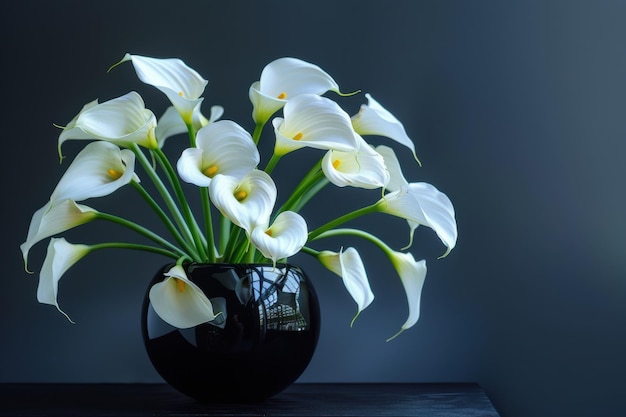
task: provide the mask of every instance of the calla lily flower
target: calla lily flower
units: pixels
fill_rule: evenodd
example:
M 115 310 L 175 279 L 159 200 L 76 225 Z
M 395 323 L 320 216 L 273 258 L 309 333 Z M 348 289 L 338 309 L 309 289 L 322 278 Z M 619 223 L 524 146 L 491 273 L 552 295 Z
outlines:
M 321 167 L 327 179 L 332 183 L 340 187 L 350 186 L 368 189 L 373 189 L 383 187 L 389 182 L 390 175 L 385 165 L 383 157 L 366 143 L 360 136 L 361 145 L 357 151 L 345 152 L 333 150 L 329 150 L 322 160 Z
M 244 229 L 249 236 L 256 226 L 269 224 L 269 218 L 274 206 L 277 194 L 277 188 L 270 176 L 263 171 L 254 170 L 241 179 L 221 174 L 214 177 L 209 186 L 209 193 L 211 200 L 221 213 L 238 226 Z
M 434 230 L 442 242 L 448 249 L 442 257 L 447 255 L 455 246 L 457 238 L 457 228 L 454 209 L 449 198 L 430 184 L 421 182 L 407 185 L 398 190 L 386 195 L 376 203 L 379 211 L 403 218 L 413 223 L 427 226 Z
M 260 252 L 267 258 L 272 259 L 274 267 L 278 259 L 286 258 L 299 252 L 306 242 L 308 237 L 307 224 L 303 217 L 296 213 L 290 211 L 286 211 L 279 214 L 276 218 L 273 224 L 269 228 L 260 226 L 253 228 L 251 235 L 251 241 Z
M 421 294 L 427 271 L 425 260 L 416 261 L 411 253 L 391 252 L 389 257 L 400 278 L 407 297 L 409 312 L 407 320 L 402 326 L 399 332 L 387 340 L 390 340 L 396 337 L 405 330 L 413 326 L 418 321 L 420 313 L 420 306 Z
M 90 252 L 90 247 L 86 245 L 69 243 L 63 238 L 52 238 L 49 243 L 47 250 L 47 254 L 41 269 L 37 291 L 37 298 L 40 303 L 53 305 L 71 322 L 70 318 L 59 306 L 57 298 L 58 290 L 58 283 L 63 274 L 77 262 Z
M 349 116 L 333 101 L 327 98 L 311 94 L 303 94 L 290 99 L 283 110 L 284 118 L 276 118 L 272 120 L 276 135 L 275 154 L 281 156 L 298 149 L 308 147 L 325 150 L 330 149 L 347 152 L 359 150 L 359 140 L 351 125 Z
M 223 120 L 209 124 L 198 131 L 196 138 L 196 148 L 187 148 L 182 154 L 177 164 L 179 175 L 185 181 L 203 187 L 209 186 L 212 178 L 219 174 L 226 175 L 237 178 L 241 178 L 252 171 L 259 164 L 260 158 L 258 150 L 249 133 L 239 125 L 229 120 Z
M 253 105 L 252 119 L 258 124 L 264 124 L 273 114 L 284 106 L 287 101 L 301 94 L 314 94 L 321 95 L 328 91 L 333 91 L 340 93 L 339 88 L 334 79 L 319 67 L 315 65 L 295 58 L 285 57 L 276 60 L 268 64 L 262 71 L 260 80 L 252 84 L 249 90 L 249 98 Z
M 138 182 L 139 178 L 134 173 L 135 156 L 133 152 L 127 149 L 123 150 L 111 143 L 103 141 L 90 142 L 79 152 L 58 183 L 50 198 L 51 202 L 69 199 L 76 201 L 80 201 L 95 197 L 106 196 L 124 185 L 128 184 L 133 179 Z
M 156 313 L 166 322 L 175 327 L 183 329 L 192 327 L 212 321 L 216 318 L 211 302 L 200 288 L 190 280 L 181 266 L 177 265 L 163 274 L 167 277 L 163 281 L 153 285 L 149 292 L 149 299 Z
M 157 138 L 159 148 L 163 148 L 165 141 L 170 137 L 188 132 L 188 129 L 178 111 L 173 106 L 169 106 L 158 121 L 155 133 Z M 193 118 L 193 125 L 195 130 L 197 131 L 208 124 L 216 121 L 223 115 L 224 107 L 215 105 L 211 107 L 210 114 L 208 119 L 200 112 L 199 108 L 194 111 Z
M 131 92 L 123 96 L 99 104 L 92 102 L 85 105 L 81 111 L 64 129 L 60 135 L 58 141 L 59 154 L 61 154 L 61 146 L 64 141 L 72 139 L 89 140 L 93 139 L 107 141 L 123 147 L 130 147 L 133 143 L 152 149 L 158 147 L 155 135 L 156 118 L 152 112 L 146 109 L 143 100 L 137 92 Z
M 34 245 L 42 240 L 88 222 L 96 218 L 98 212 L 94 209 L 87 206 L 78 204 L 72 200 L 68 199 L 53 204 L 49 202 L 43 207 L 36 211 L 32 217 L 27 236 L 26 241 L 20 245 L 23 256 L 25 267 L 27 266 L 27 260 L 29 251 Z
M 368 105 L 362 105 L 359 112 L 352 117 L 352 124 L 356 132 L 362 135 L 374 135 L 387 137 L 411 149 L 415 159 L 419 162 L 417 157 L 414 143 L 408 136 L 402 123 L 391 113 L 381 105 L 369 94 L 364 94 L 368 100 Z
M 392 192 L 399 190 L 404 186 L 409 184 L 403 175 L 399 161 L 393 149 L 384 145 L 380 145 L 375 148 L 377 153 L 383 157 L 384 163 L 389 173 L 390 177 L 388 182 L 386 185 L 385 189 Z
M 328 269 L 341 277 L 347 290 L 357 304 L 358 309 L 357 314 L 353 320 L 374 300 L 374 295 L 371 290 L 364 265 L 356 249 L 351 247 L 346 250 L 338 253 L 329 251 L 322 251 L 318 256 L 318 260 Z
M 115 66 L 127 61 L 131 61 L 140 80 L 145 83 L 153 86 L 165 94 L 179 113 L 186 124 L 192 124 L 194 113 L 203 100 L 201 97 L 208 82 L 194 70 L 186 65 L 182 60 L 175 58 L 161 59 L 128 54 Z

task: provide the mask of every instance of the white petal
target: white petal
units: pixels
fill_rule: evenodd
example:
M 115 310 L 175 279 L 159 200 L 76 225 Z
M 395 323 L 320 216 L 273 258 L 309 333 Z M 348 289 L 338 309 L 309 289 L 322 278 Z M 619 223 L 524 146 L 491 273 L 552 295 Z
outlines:
M 390 176 L 384 162 L 383 157 L 373 150 L 364 140 L 358 151 L 354 152 L 344 152 L 331 150 L 327 152 L 322 161 L 322 169 L 327 179 L 334 184 L 340 187 L 350 186 L 368 189 L 373 189 L 383 187 L 388 183 Z
M 403 186 L 407 186 L 408 182 L 403 175 L 399 161 L 397 158 L 393 149 L 384 145 L 380 145 L 374 149 L 383 157 L 385 166 L 386 166 L 390 176 L 389 182 L 387 183 L 386 188 L 389 191 L 395 191 L 400 190 Z
M 181 134 L 186 134 L 188 129 L 179 112 L 173 106 L 169 106 L 159 120 L 156 129 L 156 135 L 160 149 L 163 147 L 166 140 L 171 137 Z M 199 106 L 194 112 L 193 117 L 193 125 L 196 131 L 197 131 L 208 124 L 218 120 L 222 116 L 224 109 L 220 106 L 212 106 L 209 120 L 200 112 Z
M 299 252 L 307 241 L 308 235 L 308 231 L 306 222 L 303 217 L 294 212 L 288 211 L 279 214 L 272 225 L 268 228 L 261 226 L 256 227 L 252 230 L 251 237 L 252 242 L 266 258 L 272 259 L 275 264 L 280 259 L 286 258 Z
M 163 274 L 167 277 L 162 282 L 154 284 L 149 293 L 149 299 L 156 313 L 165 321 L 171 325 L 178 328 L 188 328 L 212 321 L 216 318 L 210 301 L 198 286 L 189 280 L 183 268 L 177 265 L 171 268 L 168 272 Z
M 399 275 L 406 294 L 408 304 L 409 312 L 406 322 L 402 325 L 401 329 L 396 335 L 392 336 L 389 340 L 393 339 L 403 331 L 413 326 L 418 321 L 420 313 L 420 308 L 421 294 L 427 271 L 425 260 L 416 262 L 412 254 L 408 253 L 393 252 L 390 256 L 391 261 Z
M 202 187 L 208 187 L 212 179 L 203 173 L 203 153 L 202 149 L 194 148 L 188 148 L 183 151 L 177 163 L 177 170 L 181 179 L 186 182 Z

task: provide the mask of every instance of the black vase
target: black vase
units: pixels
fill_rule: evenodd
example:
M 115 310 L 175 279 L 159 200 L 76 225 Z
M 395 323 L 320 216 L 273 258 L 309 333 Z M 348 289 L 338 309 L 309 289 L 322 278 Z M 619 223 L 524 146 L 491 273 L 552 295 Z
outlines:
M 189 279 L 193 282 L 213 301 L 220 304 L 221 315 L 215 321 L 187 329 L 176 328 L 163 321 L 152 308 L 148 294 L 152 285 L 165 279 L 163 274 L 173 265 L 166 265 L 157 273 L 146 291 L 142 312 L 142 329 L 145 346 L 152 364 L 165 381 L 183 394 L 203 402 L 256 402 L 275 395 L 297 380 L 309 364 L 317 344 L 320 326 L 319 302 L 310 281 L 299 267 L 282 263 L 275 267 L 265 264 L 191 264 L 185 268 Z

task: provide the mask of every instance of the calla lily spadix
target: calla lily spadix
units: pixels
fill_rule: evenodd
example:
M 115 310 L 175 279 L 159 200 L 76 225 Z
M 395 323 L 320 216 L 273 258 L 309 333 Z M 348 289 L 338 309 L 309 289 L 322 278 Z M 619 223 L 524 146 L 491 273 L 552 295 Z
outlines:
M 212 321 L 216 318 L 211 301 L 207 297 L 201 289 L 188 278 L 183 268 L 179 265 L 175 265 L 168 271 L 163 274 L 167 277 L 163 281 L 153 285 L 149 292 L 149 299 L 156 313 L 165 321 L 175 327 L 180 328 L 188 328 Z
M 381 105 L 369 94 L 365 94 L 368 100 L 368 105 L 362 105 L 358 113 L 352 117 L 352 124 L 356 132 L 363 136 L 368 135 L 374 135 L 387 137 L 409 148 L 412 152 L 415 159 L 419 164 L 419 160 L 417 157 L 414 143 L 408 136 L 402 123 L 391 113 Z
M 90 140 L 101 140 L 110 142 L 123 147 L 129 147 L 134 143 L 153 150 L 158 146 L 155 135 L 156 118 L 150 110 L 146 109 L 143 100 L 137 92 L 131 92 L 123 96 L 98 104 L 93 102 L 86 104 L 78 115 L 64 127 L 58 139 L 58 147 L 60 156 L 62 143 L 69 139 Z
M 270 227 L 257 226 L 252 231 L 251 236 L 251 240 L 255 247 L 267 258 L 272 260 L 274 265 L 279 260 L 294 255 L 300 251 L 306 242 L 308 236 L 306 220 L 296 212 L 286 211 L 279 214 Z
M 285 57 L 276 60 L 266 65 L 262 71 L 259 81 L 253 83 L 249 90 L 249 97 L 253 107 L 252 119 L 257 123 L 265 123 L 273 114 L 284 106 L 287 101 L 301 94 L 315 94 L 320 95 L 330 91 L 340 93 L 338 85 L 333 78 L 319 67 L 313 64 L 295 58 Z
M 94 209 L 87 206 L 78 204 L 72 200 L 68 199 L 66 200 L 58 201 L 53 204 L 49 202 L 41 208 L 35 212 L 31 220 L 27 236 L 26 241 L 20 245 L 23 257 L 25 268 L 27 268 L 27 260 L 29 251 L 34 245 L 42 240 L 88 222 L 96 218 L 98 212 Z
M 211 179 L 217 175 L 222 174 L 237 178 L 241 178 L 252 171 L 258 164 L 260 160 L 259 152 L 249 133 L 239 125 L 229 120 L 222 120 L 207 125 L 198 131 L 196 137 L 196 147 L 184 150 L 177 164 L 179 175 L 184 181 L 203 187 L 209 186 Z
M 47 254 L 41 269 L 37 291 L 37 298 L 38 302 L 55 306 L 71 323 L 72 321 L 70 318 L 59 306 L 57 298 L 58 292 L 58 283 L 63 274 L 77 262 L 90 252 L 90 247 L 86 245 L 69 243 L 63 238 L 52 238 L 49 243 L 47 250 Z
M 361 258 L 356 249 L 350 247 L 344 251 L 342 250 L 338 253 L 330 251 L 324 251 L 320 252 L 317 258 L 319 262 L 323 264 L 328 269 L 341 277 L 347 290 L 357 304 L 358 309 L 357 314 L 353 320 L 374 300 L 374 295 L 371 290 L 365 269 Z
M 192 124 L 194 112 L 199 107 L 203 99 L 202 95 L 208 82 L 195 71 L 178 58 L 171 58 L 161 59 L 128 54 L 115 66 L 127 61 L 131 61 L 140 80 L 145 83 L 153 86 L 166 95 L 172 104 L 177 110 L 186 124 Z
M 367 189 L 374 189 L 384 187 L 389 181 L 390 175 L 385 165 L 383 157 L 373 149 L 361 138 L 361 144 L 358 150 L 349 152 L 345 152 L 333 150 L 329 150 L 322 160 L 321 167 L 327 179 L 335 185 L 340 187 L 349 186 Z
M 169 106 L 159 120 L 155 131 L 159 148 L 163 148 L 165 141 L 170 137 L 188 132 L 188 128 L 177 110 L 173 106 Z M 199 107 L 194 111 L 193 118 L 193 128 L 197 131 L 208 124 L 218 120 L 223 115 L 224 107 L 215 105 L 211 107 L 209 118 L 207 118 L 201 113 Z
M 359 150 L 360 142 L 351 125 L 349 116 L 338 104 L 327 98 L 311 94 L 302 94 L 288 101 L 283 110 L 284 119 L 277 117 L 272 120 L 276 135 L 275 154 L 281 156 L 304 147 L 308 147 L 325 150 L 330 149 L 347 152 Z
M 267 225 L 277 197 L 276 185 L 269 175 L 259 170 L 253 170 L 241 179 L 221 174 L 214 177 L 209 186 L 209 193 L 211 200 L 218 210 L 232 222 L 246 231 L 249 236 L 257 225 Z
M 413 326 L 419 320 L 420 310 L 421 294 L 427 271 L 426 260 L 416 261 L 411 253 L 391 252 L 388 255 L 401 280 L 407 299 L 409 312 L 407 320 L 401 327 L 400 331 L 387 340 L 388 341 L 396 337 L 405 330 Z

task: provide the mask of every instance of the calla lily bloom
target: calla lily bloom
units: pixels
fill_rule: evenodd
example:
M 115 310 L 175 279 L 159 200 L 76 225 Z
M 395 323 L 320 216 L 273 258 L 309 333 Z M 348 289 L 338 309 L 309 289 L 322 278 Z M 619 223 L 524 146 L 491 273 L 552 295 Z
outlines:
M 308 147 L 325 150 L 330 149 L 347 152 L 359 150 L 359 140 L 351 125 L 349 116 L 333 101 L 327 98 L 311 94 L 302 94 L 288 101 L 283 111 L 284 118 L 276 118 L 272 120 L 276 135 L 275 154 L 280 156 L 304 147 Z
M 362 135 L 375 135 L 387 137 L 409 148 L 418 162 L 414 143 L 408 136 L 402 123 L 391 113 L 381 105 L 369 94 L 365 94 L 368 100 L 368 105 L 362 105 L 359 112 L 352 117 L 352 124 L 356 132 Z
M 143 100 L 137 92 L 131 92 L 123 96 L 99 104 L 92 102 L 85 105 L 81 111 L 64 129 L 60 135 L 58 141 L 59 154 L 63 142 L 72 139 L 89 140 L 93 139 L 107 141 L 123 147 L 130 147 L 133 143 L 152 149 L 158 147 L 155 135 L 156 118 L 150 110 L 146 109 Z
M 384 145 L 380 145 L 375 148 L 377 153 L 383 157 L 384 163 L 389 173 L 390 177 L 388 182 L 385 187 L 387 191 L 395 191 L 399 190 L 404 186 L 409 184 L 403 175 L 399 161 L 393 149 Z
M 277 188 L 270 176 L 263 171 L 254 170 L 241 179 L 221 174 L 214 177 L 209 186 L 209 193 L 211 200 L 221 213 L 238 226 L 244 229 L 249 236 L 256 226 L 269 224 L 269 218 L 273 209 L 277 195 Z
M 190 280 L 181 266 L 177 265 L 163 274 L 167 277 L 163 281 L 153 285 L 149 292 L 149 299 L 156 313 L 166 322 L 175 327 L 183 329 L 193 327 L 214 320 L 216 316 L 213 309 L 211 302 L 200 288 Z
M 20 245 L 23 256 L 25 267 L 27 266 L 27 260 L 29 251 L 34 245 L 42 240 L 88 222 L 96 218 L 98 212 L 94 209 L 87 206 L 78 204 L 72 200 L 68 199 L 53 204 L 49 202 L 43 207 L 36 211 L 32 217 L 27 236 L 26 241 Z
M 202 100 L 201 96 L 208 82 L 194 70 L 186 65 L 182 60 L 175 58 L 161 59 L 128 54 L 115 66 L 127 61 L 131 61 L 140 80 L 145 83 L 153 86 L 165 94 L 179 113 L 186 124 L 192 124 L 195 110 L 200 107 Z
M 322 251 L 318 256 L 318 260 L 328 269 L 341 277 L 347 290 L 357 304 L 358 310 L 356 317 L 374 300 L 374 295 L 371 290 L 365 269 L 361 258 L 356 249 L 351 247 L 346 250 L 338 253 L 329 251 Z
M 454 248 L 457 238 L 457 228 L 454 209 L 449 198 L 430 184 L 421 182 L 404 185 L 401 189 L 385 195 L 376 205 L 379 211 L 403 218 L 413 223 L 427 226 L 434 230 L 447 249 L 445 256 Z
M 169 106 L 158 121 L 155 133 L 157 138 L 159 148 L 163 148 L 165 141 L 170 137 L 188 132 L 188 129 L 178 111 L 173 106 Z M 210 113 L 208 120 L 200 111 L 198 107 L 193 115 L 193 126 L 196 132 L 197 131 L 208 124 L 216 121 L 223 115 L 224 109 L 222 106 L 211 106 Z
M 96 141 L 90 143 L 79 152 L 58 183 L 50 198 L 51 202 L 69 199 L 76 201 L 81 201 L 91 198 L 105 196 L 113 192 L 124 185 L 128 184 L 133 179 L 138 182 L 139 178 L 134 173 L 135 156 L 133 152 L 126 149 L 122 150 L 117 146 L 111 143 L 103 141 Z
M 239 125 L 229 120 L 223 120 L 209 124 L 198 131 L 196 138 L 196 147 L 186 149 L 182 154 L 177 164 L 179 175 L 184 181 L 203 187 L 209 186 L 211 179 L 217 175 L 222 174 L 237 178 L 241 178 L 252 171 L 258 164 L 260 160 L 260 155 L 249 133 Z
M 421 294 L 427 271 L 425 260 L 416 261 L 411 253 L 391 252 L 389 255 L 391 262 L 399 275 L 407 297 L 409 312 L 406 322 L 402 325 L 401 329 L 396 335 L 392 336 L 389 340 L 393 339 L 405 330 L 413 326 L 418 321 L 420 313 L 420 308 Z
M 49 243 L 47 250 L 47 254 L 41 269 L 37 291 L 37 299 L 41 303 L 53 305 L 71 322 L 70 318 L 59 306 L 57 298 L 58 290 L 58 283 L 63 274 L 77 262 L 90 252 L 90 247 L 86 245 L 69 243 L 63 238 L 52 238 Z
M 339 88 L 334 79 L 319 67 L 313 64 L 294 58 L 286 57 L 275 60 L 264 67 L 259 81 L 253 83 L 249 90 L 249 98 L 253 105 L 252 119 L 258 124 L 264 124 L 273 114 L 284 106 L 287 101 L 301 94 L 314 94 L 321 95 L 328 91 L 333 91 L 340 93 Z
M 390 176 L 384 162 L 384 159 L 361 138 L 361 145 L 357 151 L 345 152 L 333 150 L 329 150 L 322 160 L 321 167 L 327 179 L 332 183 L 340 187 L 349 186 L 367 189 L 373 189 L 383 187 L 388 183 Z
M 279 214 L 276 218 L 273 224 L 269 228 L 260 226 L 253 228 L 251 235 L 251 241 L 260 252 L 267 258 L 272 259 L 274 266 L 278 260 L 289 257 L 299 252 L 307 241 L 308 236 L 306 220 L 296 212 L 286 211 Z

